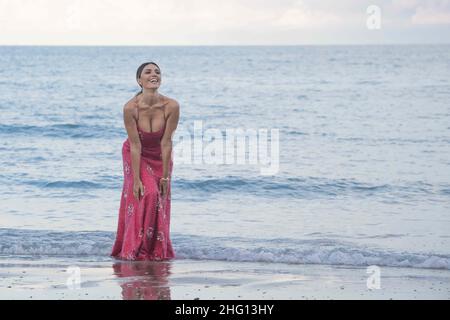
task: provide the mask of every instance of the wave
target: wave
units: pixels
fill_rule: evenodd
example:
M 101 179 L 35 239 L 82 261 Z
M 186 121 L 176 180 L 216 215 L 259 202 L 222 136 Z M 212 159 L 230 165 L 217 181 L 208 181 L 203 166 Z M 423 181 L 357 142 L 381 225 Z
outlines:
M 57 180 L 51 181 L 39 179 L 34 180 L 23 180 L 17 181 L 18 184 L 22 184 L 29 185 L 44 189 L 75 189 L 84 190 L 91 189 L 89 190 L 96 189 L 111 189 L 120 188 L 120 182 L 114 183 L 109 181 L 99 182 L 95 182 L 84 180 Z
M 258 196 L 269 197 L 284 197 L 307 198 L 346 196 L 359 197 L 370 197 L 375 195 L 382 198 L 385 196 L 388 200 L 393 198 L 400 199 L 404 198 L 409 199 L 416 197 L 419 194 L 429 195 L 436 194 L 445 194 L 448 186 L 440 186 L 445 189 L 437 188 L 434 185 L 419 181 L 415 182 L 408 182 L 403 185 L 383 184 L 377 184 L 358 181 L 354 179 L 332 179 L 317 177 L 265 177 L 243 178 L 239 176 L 226 176 L 218 178 L 188 179 L 179 178 L 173 180 L 173 186 L 174 194 L 179 191 L 188 191 L 191 193 L 197 191 L 210 194 L 228 192 L 236 192 Z
M 188 195 L 195 198 L 196 194 L 209 195 L 228 193 L 236 194 L 237 193 L 269 198 L 292 197 L 299 199 L 307 199 L 351 196 L 358 198 L 365 198 L 375 196 L 381 199 L 392 200 L 406 199 L 410 201 L 420 195 L 424 195 L 428 197 L 432 195 L 448 195 L 450 189 L 448 185 L 434 185 L 422 181 L 406 182 L 402 185 L 365 183 L 354 179 L 332 179 L 317 177 L 267 177 L 259 176 L 245 178 L 238 176 L 225 176 L 223 177 L 206 177 L 198 179 L 174 178 L 172 182 L 173 194 L 181 199 Z M 97 189 L 115 189 L 120 190 L 123 184 L 123 177 L 119 175 L 98 175 L 94 181 L 86 180 L 52 180 L 42 179 L 30 180 L 4 176 L 0 180 L 10 184 L 29 185 L 44 189 L 78 189 L 82 190 Z
M 302 240 L 282 238 L 270 239 L 258 239 L 238 237 L 207 237 L 172 233 L 171 238 L 178 259 L 189 259 L 256 262 L 300 264 L 317 264 L 355 266 L 366 266 L 373 265 L 391 267 L 409 267 L 413 268 L 450 269 L 450 255 L 427 253 L 399 252 L 360 247 L 348 242 L 344 242 L 333 239 L 314 239 Z M 61 232 L 40 230 L 2 229 L 0 231 L 0 255 L 7 256 L 59 256 L 66 257 L 91 256 L 108 257 L 114 240 L 115 233 L 103 231 Z
M 105 126 L 81 124 L 62 123 L 64 124 L 55 124 L 42 126 L 28 125 L 10 125 L 0 124 L 0 134 L 9 134 L 27 136 L 53 137 L 74 139 L 79 138 L 83 138 L 126 137 L 126 133 L 123 128 L 117 128 L 110 126 Z

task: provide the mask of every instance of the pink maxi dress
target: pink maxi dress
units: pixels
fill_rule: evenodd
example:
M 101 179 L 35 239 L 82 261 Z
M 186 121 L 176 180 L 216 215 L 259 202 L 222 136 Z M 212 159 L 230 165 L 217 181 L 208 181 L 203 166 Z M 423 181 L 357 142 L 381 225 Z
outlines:
M 118 225 L 116 239 L 110 256 L 124 260 L 165 260 L 174 259 L 175 255 L 169 235 L 170 223 L 170 207 L 171 187 L 169 182 L 167 195 L 162 198 L 159 189 L 159 181 L 163 173 L 163 165 L 161 147 L 161 140 L 166 126 L 165 121 L 163 128 L 155 132 L 148 132 L 142 131 L 137 122 L 137 126 L 141 144 L 140 173 L 142 183 L 144 187 L 144 194 L 138 201 L 133 194 L 133 171 L 131 165 L 131 155 L 129 138 L 123 143 L 122 152 L 124 180 L 119 212 Z M 172 157 L 169 164 L 169 172 L 172 173 L 173 164 Z

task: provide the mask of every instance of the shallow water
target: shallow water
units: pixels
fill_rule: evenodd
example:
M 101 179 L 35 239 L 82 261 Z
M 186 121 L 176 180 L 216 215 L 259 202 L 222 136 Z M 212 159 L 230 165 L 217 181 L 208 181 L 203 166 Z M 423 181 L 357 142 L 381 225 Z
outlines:
M 156 60 L 163 70 L 161 92 L 178 100 L 181 106 L 181 117 L 177 134 L 193 133 L 194 121 L 202 121 L 204 129 L 215 128 L 223 132 L 230 128 L 280 130 L 279 172 L 273 176 L 261 176 L 260 165 L 183 163 L 175 152 L 173 182 L 171 231 L 174 248 L 180 258 L 358 265 L 381 265 L 450 269 L 450 124 L 449 46 L 437 46 L 309 46 L 287 47 L 0 47 L 0 162 L 2 170 L 0 174 L 0 253 L 7 256 L 48 254 L 93 255 L 99 258 L 108 254 L 114 237 L 122 185 L 121 145 L 126 138 L 122 117 L 122 105 L 138 91 L 133 75 L 141 61 Z

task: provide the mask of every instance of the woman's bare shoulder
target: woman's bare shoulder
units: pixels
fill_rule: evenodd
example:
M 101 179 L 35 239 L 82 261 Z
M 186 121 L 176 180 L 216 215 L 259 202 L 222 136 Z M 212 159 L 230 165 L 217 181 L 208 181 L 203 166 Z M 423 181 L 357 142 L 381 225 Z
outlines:
M 165 103 L 169 112 L 171 112 L 179 109 L 179 105 L 178 101 L 172 98 L 166 96 L 165 99 L 166 99 L 166 103 Z
M 136 96 L 133 97 L 127 101 L 124 105 L 124 109 L 127 108 L 131 108 L 136 107 L 138 100 L 137 101 L 138 97 Z
M 125 103 L 123 108 L 124 114 L 132 114 L 134 117 L 134 115 L 136 111 L 137 104 L 136 97 L 133 97 Z

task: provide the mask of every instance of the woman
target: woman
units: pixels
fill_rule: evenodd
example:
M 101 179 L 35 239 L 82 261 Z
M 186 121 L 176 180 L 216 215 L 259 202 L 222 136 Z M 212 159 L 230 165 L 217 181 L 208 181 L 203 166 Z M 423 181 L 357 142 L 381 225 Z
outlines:
M 161 72 L 157 64 L 153 62 L 148 62 L 141 65 L 137 70 L 136 79 L 142 90 L 124 106 L 124 123 L 129 138 L 123 143 L 122 150 L 124 181 L 120 205 L 118 226 L 116 239 L 110 256 L 125 260 L 166 260 L 176 258 L 169 236 L 170 216 L 170 179 L 173 165 L 172 158 L 172 137 L 178 124 L 179 116 L 179 104 L 174 99 L 161 95 L 158 91 L 161 81 Z

